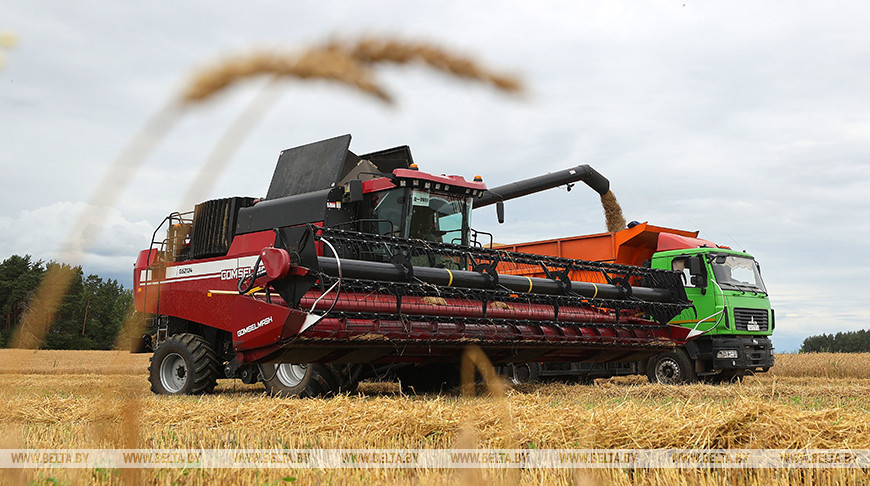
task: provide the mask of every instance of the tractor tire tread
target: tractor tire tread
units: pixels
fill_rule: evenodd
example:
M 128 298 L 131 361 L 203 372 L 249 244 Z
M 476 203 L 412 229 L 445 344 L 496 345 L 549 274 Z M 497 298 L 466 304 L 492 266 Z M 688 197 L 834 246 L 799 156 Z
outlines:
M 217 379 L 219 371 L 217 355 L 205 339 L 198 335 L 189 333 L 181 333 L 170 337 L 159 346 L 151 357 L 149 367 L 149 380 L 151 384 L 151 392 L 158 394 L 167 394 L 159 380 L 159 367 L 165 352 L 173 348 L 190 362 L 189 367 L 193 377 L 186 390 L 182 390 L 179 394 L 194 394 L 211 393 L 217 385 Z M 162 358 L 155 361 L 156 357 Z
M 277 372 L 274 364 L 261 365 L 264 384 L 269 394 L 278 397 L 294 397 L 305 398 L 326 397 L 340 394 L 349 391 L 355 391 L 358 384 L 359 365 L 340 365 L 316 363 L 312 363 L 307 366 L 306 375 L 295 389 L 289 388 L 282 384 L 276 376 Z M 266 378 L 271 375 L 271 379 Z

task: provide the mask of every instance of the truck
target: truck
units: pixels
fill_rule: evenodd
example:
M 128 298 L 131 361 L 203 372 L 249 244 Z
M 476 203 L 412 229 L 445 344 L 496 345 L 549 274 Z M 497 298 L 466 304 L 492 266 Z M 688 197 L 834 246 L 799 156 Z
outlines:
M 775 317 L 761 273 L 761 267 L 752 255 L 698 237 L 699 233 L 631 221 L 626 229 L 613 232 L 504 245 L 497 247 L 503 250 L 657 269 L 678 271 L 692 304 L 669 322 L 687 328 L 697 337 L 673 349 L 637 361 L 563 362 L 533 362 L 512 365 L 505 371 L 514 382 L 570 378 L 585 382 L 600 378 L 631 374 L 644 374 L 653 382 L 669 384 L 693 382 L 699 380 L 715 383 L 737 381 L 748 374 L 768 371 L 774 364 L 774 349 L 770 339 L 775 327 Z M 570 182 L 574 177 L 562 171 L 493 188 L 476 200 L 476 206 L 480 207 Z M 597 173 L 598 183 L 589 185 L 603 196 L 610 188 Z M 521 275 L 540 276 L 545 273 L 542 269 L 526 268 Z
M 250 384 L 260 382 L 275 396 L 322 396 L 354 390 L 361 379 L 389 376 L 397 378 L 405 389 L 426 393 L 459 383 L 458 365 L 467 346 L 477 346 L 498 366 L 536 362 L 635 362 L 678 348 L 695 336 L 689 328 L 669 322 L 691 305 L 679 271 L 572 259 L 492 248 L 493 235 L 473 230 L 470 220 L 475 201 L 488 194 L 483 179 L 421 172 L 406 145 L 359 156 L 350 151 L 350 134 L 281 151 L 267 193 L 263 198 L 234 196 L 202 202 L 191 211 L 170 213 L 155 230 L 149 247 L 140 252 L 134 266 L 134 304 L 148 328 L 153 353 L 148 370 L 152 392 L 159 394 L 191 394 L 213 392 L 219 379 L 237 379 Z M 594 179 L 594 170 L 578 166 L 584 177 Z M 528 274 L 538 268 L 542 276 Z

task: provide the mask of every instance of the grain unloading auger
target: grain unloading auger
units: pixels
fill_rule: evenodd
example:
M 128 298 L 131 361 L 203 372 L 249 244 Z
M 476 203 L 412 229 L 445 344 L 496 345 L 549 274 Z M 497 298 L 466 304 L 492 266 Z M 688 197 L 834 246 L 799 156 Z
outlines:
M 153 391 L 160 393 L 194 393 L 212 390 L 218 378 L 239 378 L 248 383 L 263 381 L 274 394 L 309 396 L 351 389 L 370 372 L 393 373 L 420 392 L 454 380 L 463 350 L 471 343 L 480 347 L 494 363 L 579 360 L 633 360 L 673 347 L 689 339 L 689 330 L 666 323 L 688 304 L 678 272 L 515 253 L 482 247 L 469 222 L 474 199 L 486 193 L 482 180 L 468 181 L 458 176 L 436 176 L 416 170 L 407 146 L 358 157 L 348 150 L 350 135 L 282 151 L 267 197 L 260 202 L 249 198 L 220 199 L 199 204 L 192 215 L 171 214 L 166 241 L 141 253 L 134 270 L 136 310 L 152 315 L 158 343 L 149 372 Z M 543 271 L 545 277 L 523 276 L 524 269 Z M 571 280 L 571 275 L 591 275 L 588 281 Z

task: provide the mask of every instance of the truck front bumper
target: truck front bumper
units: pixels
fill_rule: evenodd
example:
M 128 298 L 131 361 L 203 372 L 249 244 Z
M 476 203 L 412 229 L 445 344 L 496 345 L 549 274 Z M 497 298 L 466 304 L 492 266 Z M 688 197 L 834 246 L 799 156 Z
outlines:
M 759 371 L 765 371 L 774 365 L 773 347 L 770 339 L 766 336 L 714 336 L 712 340 L 713 369 L 739 369 Z

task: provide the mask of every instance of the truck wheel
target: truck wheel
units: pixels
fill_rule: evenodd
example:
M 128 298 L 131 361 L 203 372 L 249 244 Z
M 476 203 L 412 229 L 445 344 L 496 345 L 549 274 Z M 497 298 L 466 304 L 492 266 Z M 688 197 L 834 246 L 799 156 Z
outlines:
M 282 363 L 278 364 L 270 363 L 260 364 L 263 381 L 266 388 L 270 395 L 280 397 L 302 397 L 300 398 L 327 396 L 355 390 L 358 383 L 358 367 L 347 365 L 337 365 L 314 363 L 304 364 Z
M 676 384 L 691 383 L 696 381 L 697 377 L 692 363 L 686 352 L 680 349 L 660 354 L 651 358 L 647 368 L 647 375 L 650 382 L 662 384 Z
M 151 392 L 168 395 L 210 393 L 215 387 L 218 374 L 218 364 L 216 354 L 207 341 L 198 335 L 187 333 L 183 333 L 172 336 L 159 345 L 151 358 L 149 369 L 149 380 L 151 384 Z
M 516 385 L 528 383 L 538 383 L 540 376 L 540 364 L 536 362 L 532 362 L 530 363 L 513 363 L 507 366 L 508 379 L 512 385 Z

